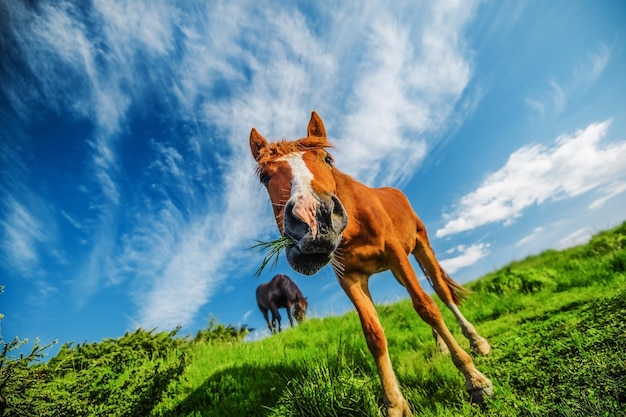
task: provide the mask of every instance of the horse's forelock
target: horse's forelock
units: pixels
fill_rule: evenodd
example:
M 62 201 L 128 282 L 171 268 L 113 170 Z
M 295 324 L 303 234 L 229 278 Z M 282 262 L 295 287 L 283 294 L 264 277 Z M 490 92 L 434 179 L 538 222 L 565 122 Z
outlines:
M 262 149 L 260 151 L 257 160 L 259 164 L 267 163 L 289 154 L 296 152 L 303 152 L 311 150 L 333 147 L 322 137 L 308 137 L 292 141 L 289 141 L 285 139 L 275 142 L 270 143 Z

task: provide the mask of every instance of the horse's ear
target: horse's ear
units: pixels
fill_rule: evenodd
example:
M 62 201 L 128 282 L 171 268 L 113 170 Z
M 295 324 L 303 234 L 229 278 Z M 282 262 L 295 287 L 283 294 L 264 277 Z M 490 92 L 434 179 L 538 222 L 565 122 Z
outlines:
M 326 133 L 324 125 L 320 116 L 313 110 L 311 117 L 307 130 L 307 137 L 326 137 Z
M 254 158 L 258 161 L 262 149 L 266 147 L 268 144 L 267 140 L 254 128 L 252 128 L 250 136 L 250 146 L 251 152 Z

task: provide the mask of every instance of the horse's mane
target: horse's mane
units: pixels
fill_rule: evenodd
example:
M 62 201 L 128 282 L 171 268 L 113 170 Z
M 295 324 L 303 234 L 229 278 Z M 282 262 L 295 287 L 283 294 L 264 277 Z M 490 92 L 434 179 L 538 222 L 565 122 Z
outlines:
M 283 156 L 296 152 L 302 152 L 317 149 L 322 149 L 333 146 L 327 142 L 325 137 L 307 137 L 301 139 L 290 141 L 283 139 L 279 141 L 270 143 L 262 149 L 261 149 L 257 158 L 257 163 L 262 164 L 267 163 Z

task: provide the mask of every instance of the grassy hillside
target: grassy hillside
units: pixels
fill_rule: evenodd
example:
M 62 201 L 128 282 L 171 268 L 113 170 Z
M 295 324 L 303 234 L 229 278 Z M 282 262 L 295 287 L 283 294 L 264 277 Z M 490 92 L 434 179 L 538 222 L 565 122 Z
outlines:
M 414 312 L 409 301 L 377 307 L 387 336 L 392 360 L 404 393 L 417 416 L 626 416 L 626 222 L 619 227 L 599 234 L 588 244 L 560 252 L 551 251 L 513 263 L 470 284 L 475 294 L 463 304 L 463 312 L 492 344 L 492 352 L 486 357 L 475 357 L 477 367 L 494 382 L 495 394 L 482 409 L 468 404 L 462 376 L 447 357 L 436 352 L 430 330 Z M 132 415 L 175 416 L 382 416 L 381 390 L 374 364 L 367 349 L 356 313 L 350 313 L 343 316 L 309 320 L 278 335 L 252 343 L 220 341 L 170 342 L 164 352 L 133 362 L 129 359 L 117 364 L 118 373 L 128 374 L 131 367 L 142 366 L 144 379 L 157 374 L 163 377 L 147 387 L 130 378 L 103 377 L 138 404 L 128 408 L 128 400 L 118 402 L 127 406 L 102 407 L 102 402 L 112 402 L 113 394 L 84 399 L 83 405 L 72 410 L 56 409 L 55 415 Z M 47 365 L 47 379 L 40 388 L 48 408 L 37 408 L 40 415 L 52 415 L 53 403 L 61 398 L 66 387 L 76 387 L 77 375 L 67 371 L 58 379 L 56 370 Z M 443 311 L 447 322 L 463 347 L 469 349 L 450 313 Z M 138 386 L 143 387 L 143 397 L 134 396 Z
M 388 338 L 392 360 L 403 389 L 416 414 L 426 415 L 569 416 L 587 415 L 600 416 L 626 415 L 626 223 L 616 229 L 599 234 L 588 244 L 561 252 L 551 251 L 514 263 L 471 284 L 474 294 L 464 305 L 464 310 L 494 347 L 489 356 L 476 358 L 477 365 L 495 384 L 496 393 L 483 410 L 468 404 L 462 377 L 448 358 L 436 352 L 429 328 L 417 317 L 408 301 L 377 307 Z M 171 385 L 161 402 L 153 410 L 154 416 L 209 416 L 220 415 L 273 416 L 381 416 L 380 386 L 355 313 L 338 317 L 309 320 L 299 327 L 259 342 L 228 346 L 206 344 L 191 351 L 189 364 L 182 378 Z M 445 318 L 465 348 L 469 348 L 449 313 Z

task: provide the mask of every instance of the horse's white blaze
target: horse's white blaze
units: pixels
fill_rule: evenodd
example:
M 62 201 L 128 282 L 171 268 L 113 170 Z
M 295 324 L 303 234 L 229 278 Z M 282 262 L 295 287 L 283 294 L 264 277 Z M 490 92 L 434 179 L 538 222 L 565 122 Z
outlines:
M 313 238 L 316 238 L 317 230 L 316 214 L 319 203 L 312 190 L 313 175 L 302 158 L 303 152 L 295 152 L 278 159 L 285 161 L 289 164 L 292 175 L 292 184 L 290 201 L 294 202 L 292 213 L 298 218 L 307 224 L 311 229 Z

